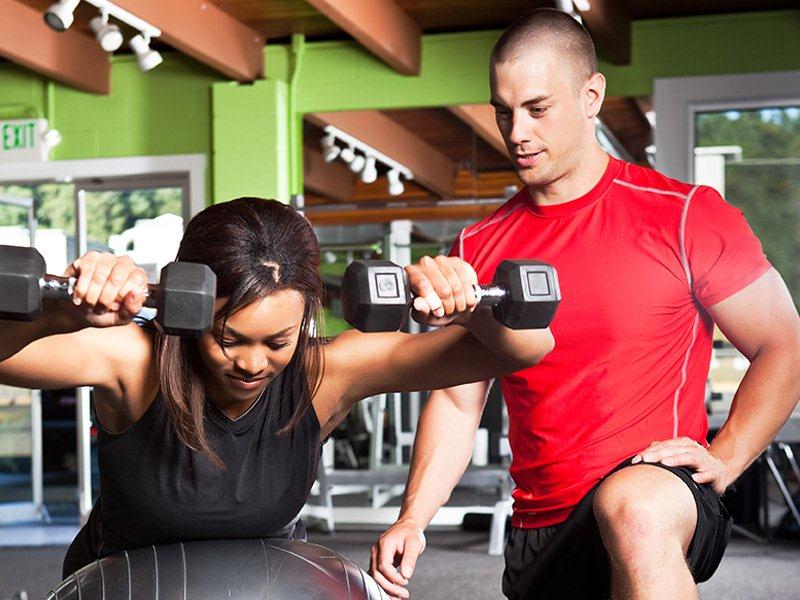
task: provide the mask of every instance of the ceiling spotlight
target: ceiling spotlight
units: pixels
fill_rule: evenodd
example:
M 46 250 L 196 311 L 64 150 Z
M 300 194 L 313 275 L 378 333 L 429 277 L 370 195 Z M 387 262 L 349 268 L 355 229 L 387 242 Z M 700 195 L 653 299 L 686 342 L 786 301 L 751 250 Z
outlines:
M 137 34 L 130 40 L 129 44 L 134 53 L 136 54 L 138 63 L 141 71 L 146 72 L 154 68 L 163 62 L 163 58 L 159 52 L 153 50 L 149 47 L 150 41 L 150 36 L 146 34 Z
M 120 48 L 124 40 L 119 27 L 115 24 L 108 23 L 108 14 L 103 14 L 92 19 L 90 23 L 90 27 L 95 33 L 96 39 L 104 51 L 109 52 L 114 52 Z
M 387 177 L 389 182 L 389 186 L 388 191 L 390 195 L 395 196 L 401 195 L 405 189 L 403 184 L 401 180 L 401 176 L 400 172 L 397 168 L 393 168 L 388 172 Z
M 366 158 L 361 155 L 356 155 L 353 160 L 350 164 L 350 168 L 353 172 L 357 173 L 361 171 L 364 167 L 366 162 Z
M 354 147 L 352 143 L 350 146 L 342 150 L 340 156 L 343 161 L 348 164 L 352 162 L 355 158 Z
M 44 15 L 45 23 L 56 31 L 64 31 L 70 27 L 74 20 L 74 11 L 80 2 L 80 0 L 60 0 L 48 8 Z
M 364 168 L 361 174 L 361 181 L 367 184 L 370 184 L 376 181 L 378 175 L 376 165 L 376 160 L 374 156 L 367 156 Z
M 325 150 L 323 153 L 323 157 L 325 162 L 331 162 L 337 158 L 341 151 L 341 147 L 334 145 Z
M 130 40 L 129 44 L 134 53 L 136 54 L 139 66 L 142 72 L 146 72 L 154 68 L 163 62 L 163 58 L 157 51 L 153 50 L 149 47 L 150 40 L 148 35 L 137 34 Z
M 325 162 L 332 162 L 339 155 L 341 148 L 335 144 L 335 137 L 332 135 L 328 135 L 324 137 L 320 141 L 323 151 L 323 155 Z

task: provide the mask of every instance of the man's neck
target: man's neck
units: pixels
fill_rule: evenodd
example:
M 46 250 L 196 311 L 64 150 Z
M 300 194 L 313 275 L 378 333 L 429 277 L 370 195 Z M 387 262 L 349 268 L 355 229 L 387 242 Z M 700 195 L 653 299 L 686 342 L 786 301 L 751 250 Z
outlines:
M 610 157 L 599 145 L 593 145 L 591 150 L 575 168 L 557 180 L 545 186 L 527 186 L 532 201 L 539 206 L 557 205 L 572 201 L 583 196 L 594 188 L 605 173 Z

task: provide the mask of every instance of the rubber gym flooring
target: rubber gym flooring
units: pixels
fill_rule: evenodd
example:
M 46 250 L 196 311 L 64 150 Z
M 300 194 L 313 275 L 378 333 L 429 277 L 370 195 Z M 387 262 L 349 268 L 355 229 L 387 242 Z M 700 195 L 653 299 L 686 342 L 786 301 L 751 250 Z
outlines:
M 428 534 L 429 545 L 419 564 L 411 585 L 412 597 L 419 600 L 490 600 L 502 597 L 499 591 L 502 558 L 487 555 L 487 534 L 455 531 L 433 531 Z M 711 581 L 701 586 L 701 597 L 705 600 L 800 600 L 800 542 L 778 542 L 768 545 L 761 545 L 737 536 L 733 540 L 719 569 Z M 31 600 L 42 598 L 59 578 L 62 559 L 66 548 L 62 546 L 0 548 L 0 600 L 8 600 L 16 590 L 25 589 Z M 369 548 L 378 534 L 372 531 L 338 531 L 332 535 L 310 532 L 310 540 L 334 549 L 366 568 L 368 564 Z

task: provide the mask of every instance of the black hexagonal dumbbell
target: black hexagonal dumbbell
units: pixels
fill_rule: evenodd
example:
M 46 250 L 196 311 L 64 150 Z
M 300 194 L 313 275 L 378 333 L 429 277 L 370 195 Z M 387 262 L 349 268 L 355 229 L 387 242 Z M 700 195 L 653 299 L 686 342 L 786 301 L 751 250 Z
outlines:
M 216 285 L 216 276 L 207 265 L 184 262 L 173 262 L 162 268 L 160 283 L 156 285 L 150 284 L 144 306 L 157 309 L 156 322 L 164 332 L 171 335 L 198 336 L 210 328 L 213 320 Z M 0 319 L 30 321 L 38 317 L 43 308 L 43 299 L 71 299 L 75 280 L 46 274 L 44 258 L 33 248 L 0 245 Z
M 505 260 L 497 268 L 492 284 L 488 286 L 473 286 L 480 306 L 491 306 L 495 319 L 507 327 L 514 329 L 543 328 L 550 324 L 560 301 L 560 292 L 556 270 L 549 264 L 532 260 Z M 388 331 L 398 331 L 404 324 L 413 301 L 404 269 L 387 260 L 362 260 L 351 263 L 346 270 L 342 283 L 342 301 L 344 316 L 349 323 L 364 332 Z

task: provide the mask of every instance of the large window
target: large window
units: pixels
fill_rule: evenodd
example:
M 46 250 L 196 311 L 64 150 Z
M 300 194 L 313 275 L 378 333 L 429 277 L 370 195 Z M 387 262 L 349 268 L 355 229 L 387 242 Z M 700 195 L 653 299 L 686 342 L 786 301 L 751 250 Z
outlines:
M 696 113 L 696 147 L 724 149 L 720 153 L 724 158 L 724 194 L 727 200 L 742 210 L 756 234 L 761 240 L 768 258 L 785 279 L 796 302 L 800 307 L 800 107 L 783 107 Z

